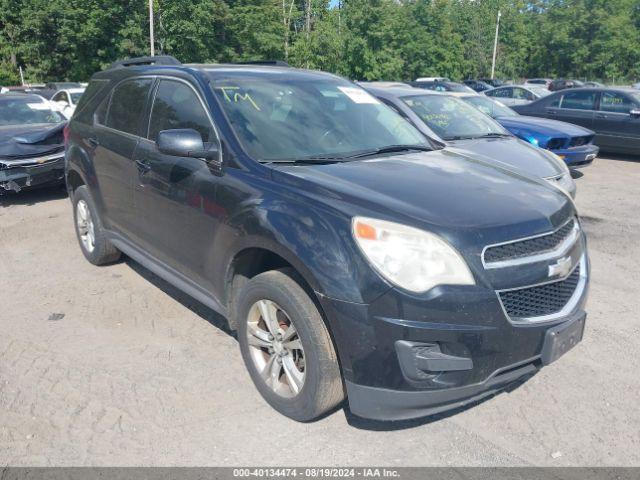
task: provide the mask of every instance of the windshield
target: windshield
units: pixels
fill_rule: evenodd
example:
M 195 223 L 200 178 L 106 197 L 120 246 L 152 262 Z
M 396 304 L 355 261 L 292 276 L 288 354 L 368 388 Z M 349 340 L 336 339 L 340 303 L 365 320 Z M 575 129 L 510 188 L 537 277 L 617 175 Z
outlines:
M 53 111 L 47 103 L 43 102 L 37 98 L 4 98 L 0 99 L 0 125 L 44 124 L 49 123 L 58 123 L 66 120 L 60 113 Z
M 530 90 L 539 97 L 544 97 L 551 94 L 553 92 L 549 91 L 546 87 L 530 86 L 528 86 L 529 91 Z
M 498 101 L 490 99 L 486 97 L 478 96 L 470 96 L 468 97 L 463 97 L 464 101 L 472 105 L 483 113 L 492 117 L 492 118 L 516 116 L 520 115 L 510 108 Z
M 449 91 L 455 92 L 476 93 L 473 89 L 466 85 L 454 83 L 451 83 L 447 84 L 449 88 Z
M 451 140 L 480 137 L 490 134 L 505 134 L 504 129 L 493 120 L 462 101 L 450 96 L 440 95 L 419 95 L 403 97 L 402 99 L 420 118 L 432 130 L 441 138 L 445 140 Z
M 70 93 L 71 99 L 71 100 L 74 105 L 78 103 L 78 102 L 82 96 L 83 92 L 77 92 L 75 93 Z
M 280 72 L 253 74 L 242 72 L 222 72 L 218 70 L 212 82 L 212 87 L 234 130 L 247 152 L 254 158 L 260 161 L 292 160 L 310 158 L 342 158 L 390 146 L 418 145 L 429 148 L 426 139 L 418 131 L 398 114 L 361 88 L 341 79 L 314 75 L 284 75 Z

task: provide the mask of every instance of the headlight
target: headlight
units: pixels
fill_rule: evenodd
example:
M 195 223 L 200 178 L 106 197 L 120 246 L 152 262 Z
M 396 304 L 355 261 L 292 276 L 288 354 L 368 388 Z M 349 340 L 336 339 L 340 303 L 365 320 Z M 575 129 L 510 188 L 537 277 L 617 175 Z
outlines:
M 365 256 L 376 270 L 386 279 L 397 286 L 412 292 L 424 292 L 438 285 L 446 284 L 465 285 L 474 285 L 475 281 L 466 263 L 457 251 L 438 236 L 418 229 L 386 221 L 361 217 L 355 217 L 352 222 L 353 237 Z
M 547 178 L 550 183 L 562 189 L 568 194 L 573 197 L 575 190 L 575 183 L 569 172 L 560 176 Z

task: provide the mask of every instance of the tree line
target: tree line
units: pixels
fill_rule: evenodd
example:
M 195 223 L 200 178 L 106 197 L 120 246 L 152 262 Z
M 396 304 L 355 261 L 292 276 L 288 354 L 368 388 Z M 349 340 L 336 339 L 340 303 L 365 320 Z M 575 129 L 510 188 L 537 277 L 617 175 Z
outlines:
M 640 1 L 635 0 L 296 0 L 154 0 L 157 52 L 174 56 L 183 62 L 220 62 L 265 59 L 283 59 L 296 66 L 324 70 L 361 80 L 405 80 L 434 75 L 459 79 L 486 76 L 490 73 L 497 13 L 502 12 L 497 57 L 496 76 L 506 78 L 557 76 L 596 79 L 612 82 L 636 80 L 640 75 Z M 19 84 L 18 67 L 22 67 L 27 81 L 68 80 L 86 81 L 94 73 L 118 59 L 149 54 L 148 2 L 144 0 L 0 0 L 0 84 Z

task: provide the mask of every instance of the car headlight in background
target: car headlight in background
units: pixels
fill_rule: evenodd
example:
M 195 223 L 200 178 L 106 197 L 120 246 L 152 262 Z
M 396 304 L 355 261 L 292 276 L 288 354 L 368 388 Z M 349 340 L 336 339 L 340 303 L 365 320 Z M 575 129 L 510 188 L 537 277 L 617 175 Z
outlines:
M 456 250 L 438 236 L 425 231 L 392 222 L 362 217 L 354 217 L 352 223 L 352 235 L 365 256 L 376 270 L 387 280 L 399 287 L 415 293 L 424 292 L 438 285 L 446 284 L 465 285 L 474 285 L 475 281 L 465 261 Z

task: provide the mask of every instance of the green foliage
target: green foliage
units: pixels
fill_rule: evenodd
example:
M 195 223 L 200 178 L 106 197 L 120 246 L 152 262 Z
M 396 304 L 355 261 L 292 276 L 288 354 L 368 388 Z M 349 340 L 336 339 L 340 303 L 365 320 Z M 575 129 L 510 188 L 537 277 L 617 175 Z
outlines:
M 185 62 L 216 62 L 261 59 L 286 59 L 293 65 L 330 71 L 355 79 L 370 80 L 408 80 L 418 76 L 441 75 L 458 79 L 490 75 L 497 11 L 502 12 L 496 74 L 502 77 L 560 76 L 618 81 L 636 79 L 640 74 L 640 3 L 635 0 L 343 0 L 336 5 L 328 0 L 153 0 L 155 12 L 156 52 L 173 55 Z M 41 82 L 51 80 L 85 80 L 114 60 L 149 53 L 148 0 L 0 0 L 0 84 L 19 83 L 18 66 L 22 66 L 27 82 Z

